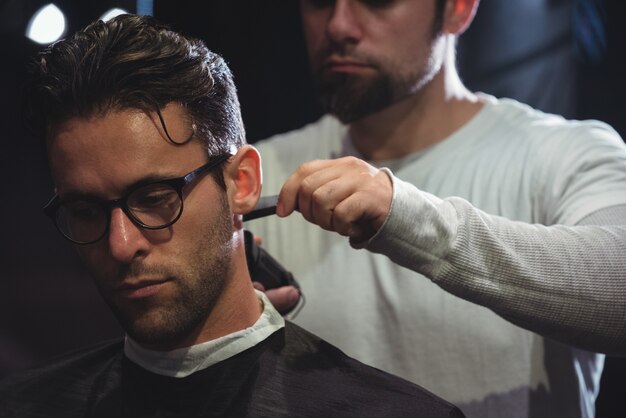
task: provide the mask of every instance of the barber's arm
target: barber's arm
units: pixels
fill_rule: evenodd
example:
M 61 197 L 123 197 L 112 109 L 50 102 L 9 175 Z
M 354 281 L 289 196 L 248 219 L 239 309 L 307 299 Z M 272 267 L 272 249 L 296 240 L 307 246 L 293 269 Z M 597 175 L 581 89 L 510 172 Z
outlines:
M 586 349 L 626 356 L 626 227 L 623 223 L 626 218 L 626 205 L 598 211 L 573 226 L 558 225 L 548 226 L 526 224 L 487 214 L 460 198 L 440 199 L 367 164 L 350 157 L 336 160 L 316 161 L 302 165 L 287 181 L 281 191 L 277 212 L 278 216 L 287 216 L 297 209 L 310 222 L 349 237 L 352 245 L 387 255 L 395 262 L 424 275 L 449 292 L 490 309 L 514 323 L 545 336 Z

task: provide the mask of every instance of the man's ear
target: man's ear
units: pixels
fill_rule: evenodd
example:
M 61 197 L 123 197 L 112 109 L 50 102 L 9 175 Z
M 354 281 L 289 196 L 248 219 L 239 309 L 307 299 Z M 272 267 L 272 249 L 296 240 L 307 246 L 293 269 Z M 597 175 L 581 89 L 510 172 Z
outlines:
M 443 33 L 455 35 L 460 35 L 468 28 L 472 21 L 479 3 L 479 0 L 447 0 L 445 5 L 443 27 Z
M 239 149 L 225 169 L 224 174 L 224 179 L 227 186 L 227 192 L 229 204 L 231 209 L 234 214 L 245 214 L 251 211 L 255 206 L 260 196 L 262 179 L 261 174 L 261 162 L 259 153 L 252 145 L 245 145 Z

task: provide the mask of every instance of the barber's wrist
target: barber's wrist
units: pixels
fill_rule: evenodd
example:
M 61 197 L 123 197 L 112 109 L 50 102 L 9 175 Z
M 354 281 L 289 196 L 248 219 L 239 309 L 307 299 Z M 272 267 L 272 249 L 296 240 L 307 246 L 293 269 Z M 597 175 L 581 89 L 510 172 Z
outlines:
M 396 187 L 395 183 L 396 179 L 390 169 L 384 167 L 379 170 L 386 174 L 390 181 L 392 189 L 392 194 L 390 206 L 386 216 L 384 220 L 380 226 L 372 236 L 367 239 L 359 241 L 358 242 L 350 239 L 350 244 L 353 248 L 358 249 L 363 249 L 361 248 L 369 249 L 370 246 L 378 240 L 380 235 L 384 233 L 385 228 L 391 216 L 393 209 L 394 203 L 396 196 Z

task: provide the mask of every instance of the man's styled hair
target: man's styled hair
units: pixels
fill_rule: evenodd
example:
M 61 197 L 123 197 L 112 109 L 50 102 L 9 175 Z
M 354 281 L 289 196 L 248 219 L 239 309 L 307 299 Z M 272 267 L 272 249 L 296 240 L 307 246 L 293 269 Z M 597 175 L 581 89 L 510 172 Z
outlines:
M 184 106 L 196 128 L 196 136 L 205 143 L 209 156 L 227 153 L 245 143 L 245 135 L 236 91 L 231 72 L 222 58 L 209 50 L 202 41 L 180 35 L 159 24 L 149 16 L 121 15 L 106 22 L 99 21 L 92 23 L 69 38 L 55 43 L 39 54 L 30 69 L 27 96 L 27 120 L 39 136 L 44 137 L 60 125 L 74 117 L 86 118 L 124 109 L 138 109 L 149 112 L 159 111 L 169 103 L 178 102 Z M 187 138 L 175 138 L 176 142 Z

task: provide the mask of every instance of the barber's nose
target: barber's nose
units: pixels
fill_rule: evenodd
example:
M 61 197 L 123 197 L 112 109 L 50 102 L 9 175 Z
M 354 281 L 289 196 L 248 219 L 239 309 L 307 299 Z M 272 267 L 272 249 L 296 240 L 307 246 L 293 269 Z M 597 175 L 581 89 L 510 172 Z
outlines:
M 355 43 L 359 41 L 362 35 L 361 27 L 358 10 L 351 0 L 336 0 L 329 20 L 327 26 L 327 33 L 330 39 L 338 44 L 351 43 Z
M 121 208 L 116 207 L 112 209 L 108 236 L 110 251 L 113 258 L 117 261 L 124 264 L 129 264 L 134 258 L 144 256 L 149 249 L 150 243 L 139 226 L 135 225 L 128 217 Z

